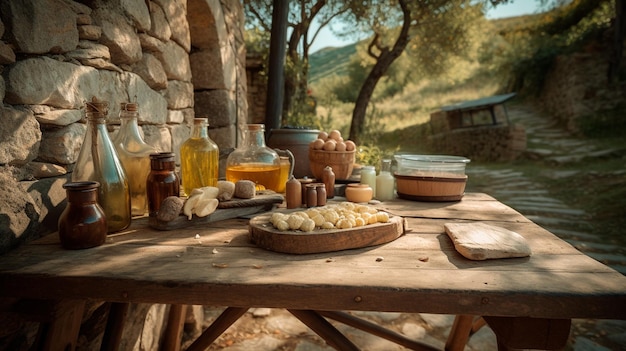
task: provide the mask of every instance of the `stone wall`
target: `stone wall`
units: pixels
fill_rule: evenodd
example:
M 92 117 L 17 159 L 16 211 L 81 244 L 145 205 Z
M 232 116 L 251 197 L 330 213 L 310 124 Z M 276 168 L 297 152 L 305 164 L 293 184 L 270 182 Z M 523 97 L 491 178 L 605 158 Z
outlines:
M 65 192 L 62 187 L 71 173 L 80 149 L 86 127 L 82 109 L 85 102 L 94 96 L 110 102 L 109 127 L 112 138 L 119 127 L 119 103 L 129 101 L 138 101 L 140 109 L 139 125 L 146 141 L 161 150 L 178 152 L 180 146 L 189 136 L 194 116 L 209 117 L 209 134 L 222 150 L 237 146 L 238 126 L 248 122 L 247 90 L 242 3 L 238 0 L 36 0 L 4 1 L 0 3 L 0 145 L 0 255 L 26 242 L 56 231 L 58 218 L 65 205 Z M 0 346 L 13 329 L 0 327 Z M 139 346 L 132 338 L 139 337 L 148 346 L 147 337 L 134 335 L 125 341 Z M 84 318 L 98 320 L 105 311 Z M 145 321 L 148 309 L 144 309 L 139 319 Z M 162 318 L 165 308 L 156 313 Z M 5 324 L 0 315 L 0 326 Z
M 136 100 L 140 107 L 139 125 L 146 141 L 161 150 L 178 152 L 180 146 L 189 136 L 192 119 L 196 116 L 208 117 L 210 121 L 210 135 L 220 148 L 236 147 L 237 125 L 247 123 L 246 78 L 242 4 L 236 0 L 192 0 L 114 1 L 94 0 L 81 3 L 68 0 L 28 0 L 23 1 L 2 1 L 0 24 L 0 96 L 4 104 L 0 107 L 0 164 L 5 174 L 0 190 L 11 191 L 16 184 L 26 193 L 20 197 L 30 204 L 32 211 L 3 212 L 0 218 L 0 253 L 34 237 L 56 230 L 56 218 L 63 207 L 64 192 L 61 186 L 76 161 L 86 127 L 82 109 L 85 102 L 95 96 L 110 102 L 109 127 L 113 136 L 119 126 L 119 103 Z M 30 207 L 22 203 L 3 207 Z
M 429 138 L 429 149 L 438 154 L 445 154 L 463 156 L 475 161 L 509 161 L 514 160 L 520 156 L 526 149 L 526 135 L 524 127 L 520 125 L 494 125 L 490 126 L 486 126 L 456 129 L 446 133 L 435 134 Z
M 550 71 L 546 77 L 540 98 L 542 108 L 559 120 L 572 131 L 578 131 L 577 119 L 589 116 L 596 112 L 614 108 L 619 103 L 623 103 L 624 96 L 626 96 L 626 82 L 622 81 L 610 86 L 608 82 L 608 55 L 606 49 L 598 44 L 589 47 L 583 52 L 560 56 L 556 58 Z M 626 60 L 622 60 L 622 67 L 626 66 Z

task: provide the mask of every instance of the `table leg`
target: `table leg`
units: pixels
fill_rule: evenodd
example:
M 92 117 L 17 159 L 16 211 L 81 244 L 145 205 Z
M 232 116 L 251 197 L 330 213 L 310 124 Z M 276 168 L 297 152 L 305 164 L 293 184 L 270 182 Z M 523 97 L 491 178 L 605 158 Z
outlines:
M 325 319 L 315 311 L 309 310 L 287 310 L 315 332 L 327 342 L 332 347 L 338 350 L 348 350 L 359 351 L 358 347 L 355 345 Z
M 523 317 L 491 317 L 485 316 L 484 319 L 497 336 L 499 350 L 522 349 L 557 350 L 563 349 L 566 345 L 569 335 L 571 324 L 571 319 L 550 319 Z
M 179 351 L 181 344 L 181 337 L 185 319 L 185 314 L 187 309 L 187 305 L 179 304 L 174 304 L 170 306 L 170 310 L 168 316 L 167 326 L 164 335 L 162 345 L 162 349 L 165 350 Z
M 408 348 L 412 350 L 421 351 L 437 351 L 438 349 L 426 344 L 415 341 L 408 338 L 403 335 L 382 327 L 376 324 L 351 315 L 345 312 L 335 311 L 318 311 L 319 314 L 323 316 L 364 331 L 370 334 L 384 338 L 397 344 Z
M 204 350 L 212 343 L 227 329 L 244 314 L 246 313 L 249 308 L 228 307 L 222 313 L 189 347 L 186 351 L 200 351 Z
M 474 316 L 470 315 L 457 315 L 452 325 L 450 333 L 446 342 L 445 349 L 447 351 L 463 351 L 468 341 L 472 331 L 472 326 L 474 322 Z
M 123 334 L 124 326 L 130 303 L 111 303 L 107 319 L 107 322 L 103 338 L 100 350 L 103 351 L 118 351 L 120 343 Z
M 40 350 L 66 350 L 68 351 L 75 350 L 84 310 L 85 304 L 85 300 L 65 300 L 53 303 L 53 311 L 50 322 L 41 323 L 40 328 L 41 341 Z

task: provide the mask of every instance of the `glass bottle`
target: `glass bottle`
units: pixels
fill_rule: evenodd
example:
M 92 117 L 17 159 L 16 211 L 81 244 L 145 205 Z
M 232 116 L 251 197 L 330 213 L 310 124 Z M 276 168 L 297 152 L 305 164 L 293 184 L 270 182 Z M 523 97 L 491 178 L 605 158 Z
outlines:
M 106 241 L 107 231 L 107 227 L 106 216 L 103 209 L 98 203 L 98 190 L 100 183 L 93 181 L 85 181 L 83 182 L 68 182 L 63 185 L 67 195 L 67 205 L 60 216 L 58 222 L 59 239 L 63 248 L 68 249 L 84 249 L 102 245 Z
M 168 152 L 150 154 L 151 169 L 146 181 L 147 187 L 147 192 L 149 211 L 149 216 L 156 217 L 164 199 L 170 196 L 180 196 L 180 181 L 175 169 L 175 157 L 174 153 Z
M 264 188 L 278 192 L 280 189 L 280 158 L 276 152 L 265 145 L 264 124 L 248 124 L 244 132 L 243 144 L 232 152 L 227 158 L 226 175 L 226 180 L 234 182 L 241 180 L 249 180 L 254 181 L 257 185 L 257 189 Z
M 145 214 L 148 210 L 146 187 L 146 179 L 150 170 L 150 157 L 149 155 L 156 152 L 155 148 L 145 143 L 140 133 L 138 125 L 138 103 L 121 103 L 120 115 L 121 125 L 119 132 L 113 142 L 129 183 L 131 200 L 131 214 L 134 216 L 140 216 Z
M 72 182 L 83 181 L 96 181 L 100 183 L 98 194 L 98 200 L 106 215 L 108 231 L 110 233 L 120 231 L 128 227 L 131 221 L 131 210 L 129 185 L 123 167 L 118 158 L 114 147 L 109 137 L 106 125 L 106 118 L 108 111 L 108 103 L 104 101 L 99 101 L 94 97 L 91 102 L 86 102 L 85 111 L 87 122 L 86 133 L 71 178 Z
M 390 200 L 394 198 L 394 190 L 395 180 L 394 176 L 390 173 L 391 167 L 391 160 L 387 159 L 383 159 L 380 173 L 376 178 L 376 199 L 382 201 L 386 201 Z
M 180 168 L 183 192 L 188 196 L 193 189 L 208 186 L 217 186 L 219 174 L 219 148 L 208 136 L 208 118 L 194 118 L 194 123 L 191 135 L 181 146 L 180 150 L 181 162 Z
M 373 197 L 376 197 L 376 171 L 374 166 L 363 166 L 361 172 L 361 176 L 360 183 L 363 184 L 367 184 L 371 188 L 373 193 Z

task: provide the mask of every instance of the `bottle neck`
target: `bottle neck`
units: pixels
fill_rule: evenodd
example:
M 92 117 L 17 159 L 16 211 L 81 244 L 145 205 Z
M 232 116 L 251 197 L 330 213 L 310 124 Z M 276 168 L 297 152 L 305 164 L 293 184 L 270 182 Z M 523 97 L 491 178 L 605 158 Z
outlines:
M 140 134 L 138 124 L 138 117 L 136 112 L 123 112 L 120 116 L 121 124 L 120 129 L 120 133 L 131 136 L 129 135 L 140 137 Z
M 198 123 L 194 123 L 194 124 L 191 137 L 195 139 L 203 138 L 207 138 L 208 137 L 207 124 L 204 122 L 200 122 Z
M 264 130 L 262 129 L 249 129 L 245 131 L 244 138 L 244 145 L 248 147 L 252 147 L 256 146 L 261 147 L 265 147 L 266 145 L 265 146 Z
M 106 124 L 106 116 L 100 112 L 86 112 L 85 115 L 88 123 L 97 124 Z

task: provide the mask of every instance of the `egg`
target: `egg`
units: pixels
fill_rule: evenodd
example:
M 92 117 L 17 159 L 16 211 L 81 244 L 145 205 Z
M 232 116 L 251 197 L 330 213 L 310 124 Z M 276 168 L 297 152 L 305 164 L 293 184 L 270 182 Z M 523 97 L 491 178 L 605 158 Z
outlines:
M 318 135 L 318 139 L 323 139 L 321 140 L 326 141 L 328 138 L 328 133 L 324 131 L 321 131 Z
M 352 151 L 356 149 L 356 146 L 354 142 L 350 140 L 346 140 L 348 141 L 345 141 L 346 149 L 346 151 Z
M 335 141 L 339 140 L 340 137 L 341 139 L 341 132 L 338 130 L 333 130 L 328 134 L 328 138 L 331 139 L 335 140 Z
M 326 151 L 334 151 L 336 148 L 336 141 L 331 139 L 328 139 L 324 144 L 323 149 Z
M 319 138 L 311 142 L 311 147 L 315 150 L 320 150 L 324 148 L 325 141 Z
M 337 142 L 335 149 L 337 151 L 346 151 L 347 146 L 345 142 L 341 141 Z

